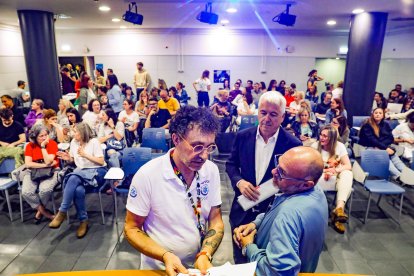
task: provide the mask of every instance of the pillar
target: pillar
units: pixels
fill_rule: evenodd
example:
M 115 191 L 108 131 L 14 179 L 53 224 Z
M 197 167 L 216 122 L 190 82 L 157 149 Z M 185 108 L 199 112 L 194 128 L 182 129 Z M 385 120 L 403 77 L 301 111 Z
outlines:
M 26 67 L 31 96 L 32 99 L 38 98 L 44 100 L 46 108 L 52 108 L 57 110 L 58 102 L 62 95 L 61 88 L 55 39 L 54 20 L 54 16 L 52 12 L 33 10 L 17 10 L 23 43 Z
M 344 85 L 344 92 L 343 96 L 348 115 L 348 121 L 352 123 L 352 116 L 369 115 L 373 104 L 373 97 L 375 92 L 385 33 L 388 14 L 379 12 L 357 14 L 352 17 L 348 43 L 348 52 L 346 66 Z

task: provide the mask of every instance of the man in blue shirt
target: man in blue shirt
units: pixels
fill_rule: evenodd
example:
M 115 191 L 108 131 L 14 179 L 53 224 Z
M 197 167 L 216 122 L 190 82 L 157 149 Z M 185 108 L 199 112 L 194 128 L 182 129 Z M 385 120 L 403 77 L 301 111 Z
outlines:
M 257 261 L 256 275 L 296 275 L 300 272 L 315 272 L 323 246 L 328 219 L 328 208 L 326 198 L 322 190 L 316 184 L 323 171 L 323 162 L 320 154 L 314 149 L 307 147 L 297 147 L 291 149 L 279 158 L 278 164 L 272 172 L 274 184 L 280 189 L 281 195 L 276 196 L 271 208 L 265 213 L 259 214 L 253 222 L 239 227 L 234 230 L 234 240 L 242 248 L 242 252 L 247 256 L 249 262 Z

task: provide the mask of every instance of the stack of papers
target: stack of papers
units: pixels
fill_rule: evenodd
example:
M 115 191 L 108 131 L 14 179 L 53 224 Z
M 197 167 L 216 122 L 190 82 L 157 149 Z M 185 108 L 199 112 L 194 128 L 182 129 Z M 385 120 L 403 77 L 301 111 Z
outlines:
M 258 186 L 257 185 L 257 189 L 260 193 L 259 199 L 256 201 L 252 201 L 244 196 L 245 195 L 240 195 L 237 199 L 238 203 L 240 204 L 244 211 L 245 211 L 255 206 L 261 202 L 269 198 L 279 192 L 279 188 L 276 187 L 273 182 L 273 179 L 271 179 Z
M 244 264 L 233 265 L 228 262 L 224 264 L 224 265 L 208 269 L 208 274 L 206 275 L 213 276 L 231 276 L 235 275 L 240 276 L 254 276 L 257 264 L 257 262 L 248 263 Z M 179 273 L 178 276 L 188 276 L 192 275 L 197 276 L 202 275 L 198 269 L 189 269 L 189 274 L 185 274 Z

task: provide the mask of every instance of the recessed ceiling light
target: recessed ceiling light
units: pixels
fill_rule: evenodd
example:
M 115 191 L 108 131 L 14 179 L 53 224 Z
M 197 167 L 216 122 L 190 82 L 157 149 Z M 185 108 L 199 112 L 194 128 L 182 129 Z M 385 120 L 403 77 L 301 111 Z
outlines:
M 111 10 L 111 8 L 107 6 L 101 6 L 100 5 L 99 10 L 102 11 L 106 12 Z
M 114 18 L 113 17 L 112 22 L 119 22 L 122 21 L 118 18 Z
M 363 9 L 357 8 L 359 9 L 355 9 L 351 12 L 354 14 L 364 13 L 363 12 L 365 11 Z
M 334 20 L 329 20 L 328 22 L 327 20 L 327 25 L 334 26 L 332 25 L 336 25 L 337 22 Z
M 122 29 L 126 29 L 127 27 L 123 25 L 119 27 Z
M 334 59 L 338 60 L 341 58 L 337 57 Z
M 231 13 L 236 13 L 237 11 L 237 9 L 235 8 L 230 8 L 226 9 L 226 12 Z
M 342 54 L 347 54 L 348 50 L 348 47 L 346 46 L 341 46 L 339 49 L 339 53 Z
M 225 20 L 221 20 L 220 23 L 223 24 L 228 24 L 229 22 L 229 20 L 223 19 Z
M 61 49 L 63 52 L 67 52 L 71 51 L 71 46 L 67 44 L 63 44 L 61 47 Z

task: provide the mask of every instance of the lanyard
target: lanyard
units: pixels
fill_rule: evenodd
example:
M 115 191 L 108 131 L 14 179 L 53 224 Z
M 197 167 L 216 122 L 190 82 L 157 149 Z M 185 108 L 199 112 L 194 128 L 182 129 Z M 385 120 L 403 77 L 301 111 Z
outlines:
M 203 224 L 201 222 L 201 205 L 200 190 L 199 175 L 197 171 L 196 173 L 197 185 L 197 204 L 195 204 L 193 197 L 190 191 L 189 190 L 190 186 L 186 183 L 184 176 L 178 168 L 173 159 L 173 155 L 174 151 L 173 149 L 170 153 L 170 161 L 173 168 L 174 172 L 179 179 L 180 179 L 184 186 L 185 187 L 187 196 L 191 204 L 194 211 L 194 213 L 197 219 L 197 227 L 199 231 L 201 238 L 201 242 L 204 238 L 205 234 L 205 228 Z

